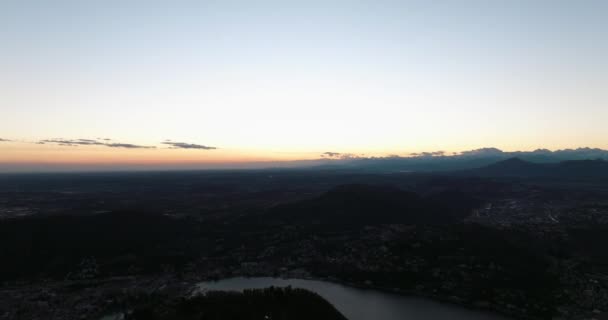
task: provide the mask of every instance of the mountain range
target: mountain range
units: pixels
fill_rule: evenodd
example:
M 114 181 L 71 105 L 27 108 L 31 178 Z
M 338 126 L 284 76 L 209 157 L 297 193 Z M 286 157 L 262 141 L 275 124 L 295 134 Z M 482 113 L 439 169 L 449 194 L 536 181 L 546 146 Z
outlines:
M 593 148 L 566 149 L 553 151 L 545 149 L 539 149 L 532 151 L 522 151 L 506 152 L 496 148 L 483 148 L 452 154 L 441 152 L 426 152 L 414 154 L 408 157 L 400 156 L 374 157 L 349 157 L 334 159 L 328 159 L 324 163 L 316 165 L 315 168 L 323 167 L 328 168 L 344 168 L 380 172 L 411 171 L 423 172 L 428 171 L 447 171 L 475 169 L 513 158 L 517 158 L 523 161 L 542 164 L 555 164 L 567 161 L 586 160 L 608 160 L 608 150 Z

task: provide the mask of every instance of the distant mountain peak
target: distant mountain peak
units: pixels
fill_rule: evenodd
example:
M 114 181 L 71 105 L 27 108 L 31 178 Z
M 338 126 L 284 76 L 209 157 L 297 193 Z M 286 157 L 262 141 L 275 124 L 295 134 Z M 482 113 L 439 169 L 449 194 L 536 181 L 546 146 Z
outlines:
M 478 173 L 493 175 L 528 175 L 539 171 L 544 165 L 523 160 L 518 157 L 513 157 L 508 159 L 497 162 L 477 169 Z
M 552 153 L 552 151 L 548 149 L 544 148 L 539 148 L 531 152 L 536 153 L 538 154 L 539 153 L 547 154 L 545 153 Z
M 530 164 L 531 162 L 520 159 L 522 158 L 517 157 L 513 157 L 499 162 L 497 163 L 508 164 Z
M 527 161 L 521 159 L 521 158 L 517 157 L 513 157 L 508 159 L 496 162 L 496 163 L 488 165 L 487 167 L 500 168 L 520 168 L 536 166 L 537 164 Z

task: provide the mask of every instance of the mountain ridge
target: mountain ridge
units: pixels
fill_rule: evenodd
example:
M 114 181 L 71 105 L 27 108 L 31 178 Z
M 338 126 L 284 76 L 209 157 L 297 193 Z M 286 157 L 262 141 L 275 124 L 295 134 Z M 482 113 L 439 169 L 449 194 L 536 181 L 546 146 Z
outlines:
M 595 178 L 608 177 L 608 161 L 599 159 L 595 160 L 573 160 L 563 161 L 556 163 L 536 163 L 524 160 L 514 157 L 485 166 L 467 171 L 465 172 L 483 176 L 507 176 L 530 177 L 574 178 Z
M 494 163 L 513 158 L 518 158 L 524 161 L 536 163 L 559 163 L 565 161 L 590 160 L 608 160 L 608 150 L 585 147 L 574 149 L 564 149 L 552 151 L 547 149 L 538 149 L 531 151 L 520 151 L 506 152 L 497 148 L 489 147 L 449 154 L 442 151 L 416 153 L 409 156 L 400 156 L 396 155 L 384 157 L 354 157 L 349 154 L 341 158 L 341 153 L 331 153 L 335 158 L 326 158 L 326 163 L 314 166 L 316 168 L 343 168 L 376 172 L 387 172 L 410 171 L 425 172 L 466 170 L 480 168 Z

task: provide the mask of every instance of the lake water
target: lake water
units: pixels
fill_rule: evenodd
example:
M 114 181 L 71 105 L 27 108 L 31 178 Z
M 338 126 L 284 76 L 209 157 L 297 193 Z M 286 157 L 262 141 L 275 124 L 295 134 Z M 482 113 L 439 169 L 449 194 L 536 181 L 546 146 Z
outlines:
M 507 320 L 508 318 L 491 313 L 471 310 L 453 305 L 437 302 L 431 300 L 388 293 L 376 290 L 356 288 L 330 282 L 313 280 L 272 278 L 268 277 L 248 278 L 238 277 L 212 282 L 203 282 L 198 284 L 199 289 L 204 290 L 237 291 L 254 288 L 265 288 L 270 286 L 281 287 L 289 286 L 307 289 L 320 295 L 328 301 L 346 317 L 350 320 L 490 320 Z

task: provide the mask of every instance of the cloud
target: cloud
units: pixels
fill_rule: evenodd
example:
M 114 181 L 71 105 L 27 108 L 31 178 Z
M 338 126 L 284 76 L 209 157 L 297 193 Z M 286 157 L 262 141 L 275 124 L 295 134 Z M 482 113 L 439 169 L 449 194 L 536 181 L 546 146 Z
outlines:
M 87 139 L 64 139 L 58 138 L 60 139 L 47 139 L 38 141 L 38 144 L 55 144 L 63 146 L 69 146 L 90 145 L 102 145 L 104 144 L 100 142 L 95 140 Z
M 55 144 L 61 146 L 77 147 L 78 146 L 89 146 L 93 145 L 104 146 L 114 148 L 144 149 L 157 148 L 153 146 L 145 146 L 126 143 L 108 143 L 97 140 L 89 139 L 60 139 L 47 139 L 38 141 L 37 144 Z M 106 138 L 102 140 L 107 141 Z
M 462 151 L 459 155 L 466 156 L 484 156 L 499 155 L 503 154 L 503 151 L 499 149 L 491 147 L 487 148 L 481 148 L 468 151 Z
M 147 146 L 137 145 L 126 143 L 110 143 L 106 144 L 102 144 L 108 147 L 115 148 L 120 148 L 139 149 L 150 149 L 157 148 L 154 146 Z
M 213 150 L 218 148 L 216 147 L 208 146 L 196 144 L 180 142 L 172 142 L 171 140 L 167 140 L 163 142 L 162 143 L 162 144 L 169 145 L 174 149 L 190 149 L 209 150 Z
M 321 157 L 325 157 L 332 158 L 338 157 L 342 154 L 341 153 L 335 152 L 325 152 L 321 154 Z
M 11 142 L 12 140 L 0 138 L 0 142 Z
M 321 158 L 332 159 L 346 160 L 351 159 L 358 159 L 362 157 L 358 155 L 350 153 L 327 152 L 325 152 L 321 154 Z
M 443 156 L 446 154 L 445 151 L 435 151 L 433 152 L 429 152 L 413 153 L 409 154 L 413 157 L 430 157 Z

